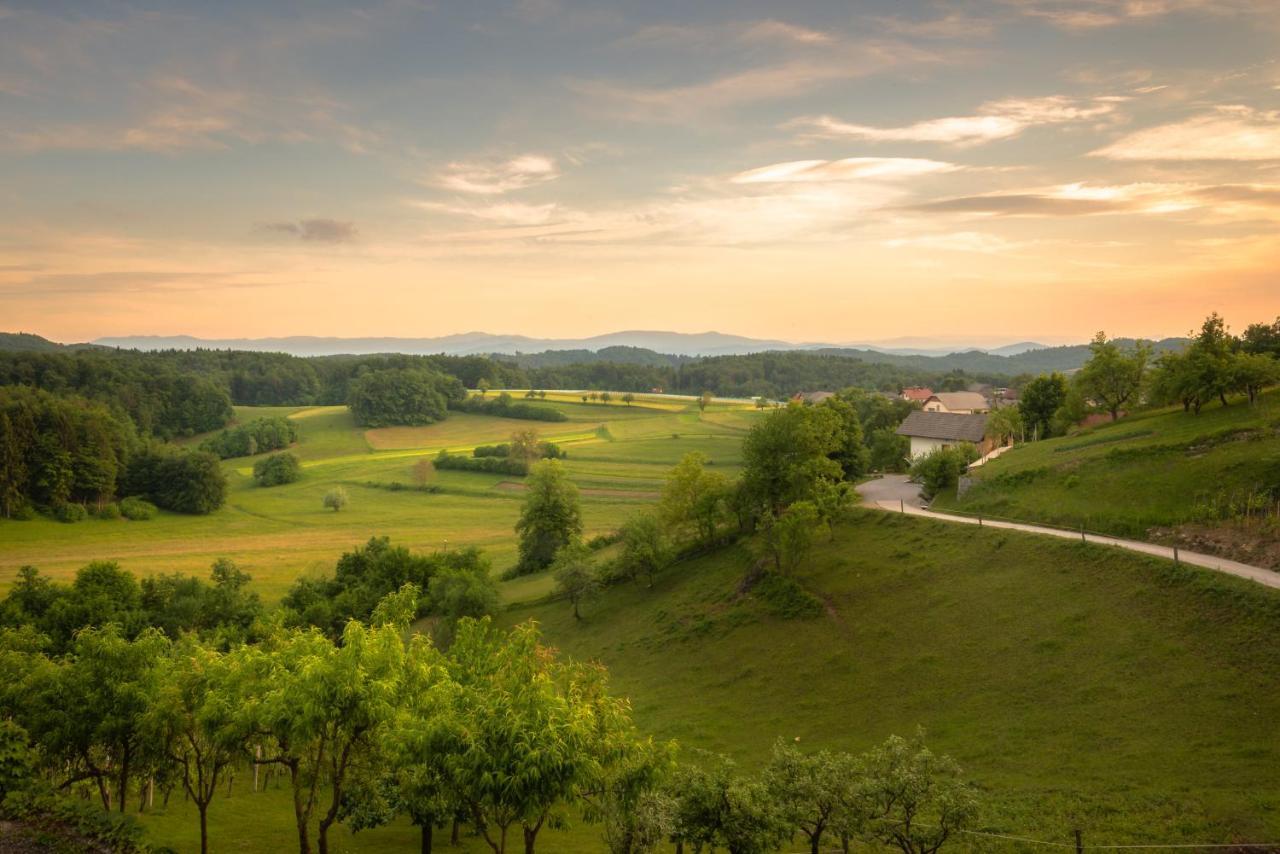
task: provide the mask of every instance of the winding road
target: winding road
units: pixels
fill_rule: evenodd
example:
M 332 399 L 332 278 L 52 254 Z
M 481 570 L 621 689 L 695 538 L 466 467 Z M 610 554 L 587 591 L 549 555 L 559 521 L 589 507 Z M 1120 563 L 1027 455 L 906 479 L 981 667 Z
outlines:
M 1172 560 L 1176 558 L 1174 548 L 1133 540 L 1094 534 L 1089 534 L 1031 524 L 985 519 L 935 512 L 925 508 L 916 485 L 909 482 L 906 475 L 887 475 L 880 478 L 859 484 L 856 488 L 865 505 L 884 510 L 957 523 L 1021 531 L 1121 548 Z M 1176 559 L 1185 563 L 1245 578 L 1275 589 L 1280 589 L 1280 572 L 1211 555 L 1177 549 Z

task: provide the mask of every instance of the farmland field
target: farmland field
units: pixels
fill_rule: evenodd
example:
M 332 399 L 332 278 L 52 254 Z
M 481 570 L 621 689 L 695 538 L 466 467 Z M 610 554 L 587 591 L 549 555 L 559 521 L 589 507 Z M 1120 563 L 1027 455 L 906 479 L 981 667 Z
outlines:
M 691 398 L 639 396 L 634 403 L 582 403 L 577 394 L 553 393 L 540 405 L 566 412 L 568 422 L 540 422 L 461 413 L 427 427 L 360 429 L 345 407 L 236 407 L 239 423 L 266 415 L 286 415 L 296 423 L 300 438 L 292 450 L 302 460 L 303 478 L 296 483 L 260 489 L 251 478 L 254 456 L 223 461 L 230 487 L 226 506 L 206 517 L 164 513 L 146 522 L 91 519 L 71 526 L 48 519 L 0 523 L 0 591 L 7 588 L 21 565 L 32 564 L 51 577 L 65 581 L 91 560 L 108 559 L 139 575 L 172 571 L 204 575 L 216 557 L 230 557 L 255 578 L 255 586 L 269 602 L 277 600 L 299 574 L 330 572 L 339 555 L 377 534 L 418 550 L 474 545 L 484 548 L 499 572 L 515 561 L 513 527 L 519 512 L 521 491 L 518 477 L 457 471 L 428 471 L 426 485 L 432 492 L 416 488 L 414 465 L 442 450 L 469 452 L 474 446 L 505 441 L 517 430 L 535 429 L 543 439 L 561 444 L 569 453 L 565 465 L 571 479 L 582 488 L 584 520 L 588 536 L 612 530 L 640 504 L 654 500 L 669 469 L 688 451 L 700 450 L 731 476 L 739 466 L 741 435 L 758 415 L 750 401 L 716 401 L 702 413 Z M 336 484 L 349 492 L 350 506 L 339 514 L 322 508 L 322 496 Z M 545 589 L 545 580 L 514 582 L 514 592 L 531 594 Z M 197 445 L 201 436 L 183 442 Z

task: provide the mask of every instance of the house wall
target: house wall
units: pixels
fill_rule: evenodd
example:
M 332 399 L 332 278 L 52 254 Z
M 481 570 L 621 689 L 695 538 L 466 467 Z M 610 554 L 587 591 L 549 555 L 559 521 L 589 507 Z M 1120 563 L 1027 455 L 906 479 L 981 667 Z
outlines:
M 917 437 L 912 436 L 910 440 L 910 446 L 909 459 L 914 460 L 928 454 L 935 450 L 953 446 L 961 443 L 954 440 L 947 440 Z M 994 447 L 994 443 L 989 439 L 985 439 L 976 445 L 980 454 L 985 455 Z

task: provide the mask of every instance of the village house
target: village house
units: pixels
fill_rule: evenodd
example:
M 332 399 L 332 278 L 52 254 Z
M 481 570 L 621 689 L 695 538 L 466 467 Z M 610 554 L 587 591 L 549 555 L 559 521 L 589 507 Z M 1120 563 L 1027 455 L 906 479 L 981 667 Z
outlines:
M 926 401 L 933 396 L 932 390 L 925 387 L 907 387 L 902 390 L 901 395 L 902 399 L 923 404 Z
M 937 411 L 916 411 L 909 414 L 895 432 L 899 435 L 908 437 L 910 441 L 909 459 L 913 460 L 939 449 L 944 449 L 963 443 L 970 443 L 977 447 L 980 454 L 984 456 L 994 448 L 994 442 L 985 436 L 987 415 L 980 413 L 957 413 Z
M 801 392 L 794 395 L 791 399 L 794 402 L 810 405 L 817 405 L 836 395 L 832 392 L 826 391 L 814 391 L 810 392 Z
M 960 392 L 937 392 L 924 401 L 923 411 L 964 414 L 985 413 L 990 411 L 991 407 L 986 397 L 979 393 L 970 391 Z

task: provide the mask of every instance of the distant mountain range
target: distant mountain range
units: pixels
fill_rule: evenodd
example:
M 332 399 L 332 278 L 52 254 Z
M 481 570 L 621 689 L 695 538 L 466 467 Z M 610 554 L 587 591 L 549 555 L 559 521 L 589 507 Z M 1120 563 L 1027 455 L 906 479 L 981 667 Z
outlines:
M 902 339 L 861 346 L 838 346 L 757 339 L 712 332 L 694 334 L 656 331 L 627 331 L 581 339 L 546 339 L 475 332 L 432 338 L 391 338 L 288 337 L 251 339 L 204 339 L 187 336 L 103 337 L 92 343 L 64 345 L 27 333 L 0 333 L 0 350 L 49 351 L 66 349 L 107 348 L 151 350 L 207 348 L 291 353 L 300 356 L 388 353 L 468 355 L 490 355 L 514 361 L 528 368 L 588 362 L 677 365 L 698 358 L 734 356 L 771 351 L 797 351 L 942 373 L 959 370 L 972 374 L 1013 376 L 1057 370 L 1070 371 L 1080 367 L 1088 357 L 1088 345 L 1082 344 L 1049 347 L 1029 340 L 994 348 L 919 346 L 930 343 L 927 339 Z M 1170 338 L 1155 343 L 1156 351 L 1181 347 L 1186 339 Z M 1125 344 L 1133 343 L 1131 339 L 1118 339 Z
M 353 338 L 300 336 L 267 338 L 205 339 L 188 336 L 135 336 L 98 338 L 94 343 L 102 346 L 146 350 L 206 348 L 282 352 L 303 356 L 384 353 L 469 355 L 478 354 L 525 354 L 552 351 L 595 351 L 615 347 L 637 348 L 677 356 L 739 355 L 766 351 L 844 349 L 855 348 L 899 355 L 935 356 L 972 350 L 1007 356 L 1044 348 L 1043 343 L 1021 342 L 990 349 L 962 344 L 948 346 L 918 338 L 853 344 L 799 343 L 770 339 L 759 339 L 716 332 L 695 333 L 631 330 L 578 339 L 559 339 L 471 332 L 431 338 Z

